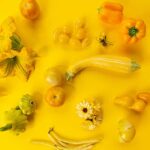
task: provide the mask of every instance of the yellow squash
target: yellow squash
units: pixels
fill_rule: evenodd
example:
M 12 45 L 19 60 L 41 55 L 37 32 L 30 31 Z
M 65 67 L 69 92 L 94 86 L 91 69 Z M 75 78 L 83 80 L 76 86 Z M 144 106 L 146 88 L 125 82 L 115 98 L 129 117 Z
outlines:
M 127 57 L 118 56 L 108 55 L 100 55 L 98 56 L 97 56 L 85 59 L 78 62 L 74 64 L 69 67 L 66 73 L 66 80 L 70 80 L 75 77 L 76 74 L 83 70 L 87 68 L 91 68 L 92 67 L 104 70 L 109 71 L 120 73 L 126 74 L 131 73 L 135 71 L 140 68 L 140 65 L 133 60 Z

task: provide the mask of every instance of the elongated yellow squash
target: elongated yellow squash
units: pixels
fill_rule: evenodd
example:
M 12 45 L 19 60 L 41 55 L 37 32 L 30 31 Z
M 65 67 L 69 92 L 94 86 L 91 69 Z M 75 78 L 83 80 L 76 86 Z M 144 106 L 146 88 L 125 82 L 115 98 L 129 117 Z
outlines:
M 114 72 L 126 74 L 131 73 L 135 71 L 140 68 L 140 65 L 133 60 L 127 57 L 118 56 L 108 55 L 100 55 L 93 57 L 82 60 L 74 64 L 69 67 L 66 73 L 66 80 L 70 80 L 74 78 L 78 72 L 79 72 L 87 68 L 95 67 L 100 69 Z

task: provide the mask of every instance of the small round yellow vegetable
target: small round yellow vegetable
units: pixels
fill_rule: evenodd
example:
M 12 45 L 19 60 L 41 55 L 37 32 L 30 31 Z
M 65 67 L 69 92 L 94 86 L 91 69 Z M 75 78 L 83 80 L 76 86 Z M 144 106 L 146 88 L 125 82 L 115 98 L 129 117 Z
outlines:
M 72 30 L 70 26 L 69 25 L 65 25 L 62 29 L 62 31 L 63 33 L 68 35 L 70 37 L 72 33 Z
M 81 47 L 81 43 L 78 39 L 74 38 L 71 38 L 69 44 L 72 46 L 70 47 L 76 48 L 80 48 Z
M 62 32 L 62 29 L 61 28 L 57 28 L 54 32 L 53 34 L 53 38 L 54 42 L 58 42 L 59 36 Z
M 51 86 L 50 87 L 62 85 L 64 81 L 62 73 L 58 70 L 60 69 L 54 68 L 49 68 L 46 73 L 46 79 L 47 83 Z
M 123 119 L 124 120 L 120 120 L 118 126 L 119 135 L 119 139 L 121 143 L 127 143 L 132 141 L 135 136 L 136 132 L 135 128 L 133 124 L 127 120 Z
M 57 107 L 63 105 L 63 104 L 65 100 L 65 93 L 62 87 L 53 87 L 49 89 L 46 95 L 46 102 L 51 106 Z
M 83 40 L 86 36 L 86 30 L 83 28 L 78 29 L 75 33 L 75 38 L 77 38 L 79 40 Z
M 22 0 L 20 4 L 20 10 L 23 16 L 28 19 L 30 20 L 34 20 L 38 18 L 40 14 L 40 9 L 38 3 L 37 4 L 36 0 Z
M 82 18 L 78 20 L 77 20 L 75 24 L 75 29 L 84 28 L 85 26 L 85 20 L 86 19 Z
M 85 38 L 84 40 L 83 38 L 82 44 L 82 48 L 85 48 L 90 45 L 90 41 L 91 42 L 89 38 Z
M 67 44 L 69 41 L 69 36 L 67 34 L 63 33 L 61 33 L 58 38 L 58 42 L 61 44 Z

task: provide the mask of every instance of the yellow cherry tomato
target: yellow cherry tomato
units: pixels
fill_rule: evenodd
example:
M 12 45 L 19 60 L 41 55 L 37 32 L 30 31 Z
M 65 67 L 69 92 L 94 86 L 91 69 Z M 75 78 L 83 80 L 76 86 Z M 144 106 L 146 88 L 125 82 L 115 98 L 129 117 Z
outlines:
M 53 87 L 48 90 L 46 95 L 46 99 L 45 97 L 47 103 L 51 106 L 57 107 L 63 105 L 63 104 L 65 100 L 65 93 L 63 88 L 61 87 L 60 87 L 56 86 L 58 87 Z
M 20 4 L 20 10 L 23 16 L 28 19 L 30 20 L 34 20 L 38 18 L 40 14 L 40 9 L 38 3 L 37 4 L 36 0 L 22 0 Z

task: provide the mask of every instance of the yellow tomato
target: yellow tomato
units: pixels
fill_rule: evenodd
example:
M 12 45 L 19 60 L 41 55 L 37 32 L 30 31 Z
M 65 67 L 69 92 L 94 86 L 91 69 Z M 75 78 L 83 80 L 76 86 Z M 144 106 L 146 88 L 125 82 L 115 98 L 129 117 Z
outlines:
M 46 95 L 46 99 L 45 97 L 47 103 L 51 106 L 57 107 L 63 105 L 63 104 L 65 100 L 65 93 L 63 89 L 64 88 L 58 87 L 53 87 L 49 89 Z

